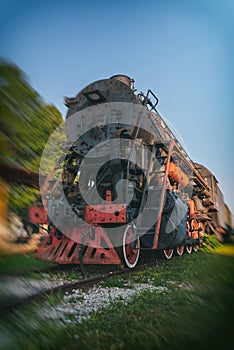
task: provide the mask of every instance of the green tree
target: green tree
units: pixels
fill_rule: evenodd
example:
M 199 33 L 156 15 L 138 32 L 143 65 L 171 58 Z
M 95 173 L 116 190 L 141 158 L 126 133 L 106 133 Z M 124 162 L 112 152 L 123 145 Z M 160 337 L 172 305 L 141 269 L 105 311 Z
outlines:
M 1 150 L 0 155 L 0 167 L 6 165 L 20 168 L 23 167 L 35 172 L 39 172 L 40 161 L 43 150 L 48 139 L 54 130 L 63 120 L 61 114 L 55 106 L 46 104 L 38 93 L 30 86 L 24 73 L 16 65 L 0 59 L 0 146 Z M 39 193 L 38 189 L 26 187 L 22 184 L 12 184 L 11 189 L 10 208 L 19 213 L 29 205 L 30 205 Z

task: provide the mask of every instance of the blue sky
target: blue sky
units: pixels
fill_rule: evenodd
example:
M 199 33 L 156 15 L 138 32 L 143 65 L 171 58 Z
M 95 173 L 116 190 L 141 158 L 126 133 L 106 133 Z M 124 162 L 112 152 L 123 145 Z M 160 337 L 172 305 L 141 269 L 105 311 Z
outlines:
M 31 84 L 47 102 L 55 104 L 65 117 L 66 110 L 63 102 L 64 96 L 75 96 L 80 90 L 91 82 L 119 73 L 127 74 L 135 79 L 138 90 L 146 92 L 149 87 L 159 96 L 158 112 L 175 127 L 181 136 L 192 159 L 205 165 L 213 172 L 218 180 L 226 201 L 234 214 L 234 190 L 233 179 L 234 169 L 233 100 L 234 24 L 234 2 L 230 0 L 209 0 L 185 1 L 181 0 L 109 1 L 59 1 L 0 0 L 0 34 L 1 40 L 0 55 L 12 61 L 25 71 Z

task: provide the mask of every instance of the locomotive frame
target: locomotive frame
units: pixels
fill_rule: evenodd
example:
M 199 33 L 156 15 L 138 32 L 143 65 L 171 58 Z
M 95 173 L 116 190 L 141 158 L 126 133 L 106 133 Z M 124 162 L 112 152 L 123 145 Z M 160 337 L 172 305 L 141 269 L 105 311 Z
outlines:
M 155 108 L 158 102 L 157 98 L 149 89 L 146 95 L 142 93 L 136 95 L 133 80 L 126 76 L 118 75 L 110 78 L 98 81 L 89 85 L 78 94 L 76 98 L 65 100 L 68 108 L 67 119 L 82 111 L 86 111 L 100 105 L 114 103 L 130 103 L 134 105 L 140 105 L 148 111 L 155 133 L 153 137 L 138 125 L 137 129 L 128 125 L 121 125 L 107 124 L 104 129 L 99 126 L 91 130 L 81 139 L 69 146 L 69 150 L 63 164 L 62 186 L 59 190 L 56 180 L 49 195 L 53 200 L 53 205 L 60 207 L 53 194 L 62 190 L 73 210 L 84 221 L 72 226 L 67 225 L 65 234 L 52 222 L 50 232 L 44 240 L 36 254 L 37 258 L 62 264 L 123 264 L 129 268 L 134 268 L 139 260 L 140 252 L 143 256 L 145 251 L 162 251 L 166 259 L 170 259 L 175 251 L 179 255 L 183 254 L 184 250 L 189 253 L 196 251 L 201 243 L 204 233 L 216 234 L 219 240 L 223 241 L 228 232 L 226 219 L 220 220 L 220 213 L 215 203 L 212 181 L 207 181 L 208 177 L 204 176 L 205 168 L 198 164 L 193 163 L 177 139 L 160 116 Z M 104 132 L 108 139 L 114 138 L 124 139 L 127 145 L 131 145 L 132 140 L 139 142 L 150 151 L 150 156 L 142 161 L 143 172 L 137 165 L 130 164 L 130 160 L 117 160 L 106 163 L 97 176 L 92 187 L 96 187 L 105 203 L 97 203 L 92 195 L 92 188 L 87 185 L 93 178 L 88 179 L 86 171 L 80 172 L 82 160 L 89 150 L 93 148 L 95 138 L 100 140 Z M 134 184 L 134 193 L 131 203 L 116 201 L 116 186 L 118 181 L 125 178 Z M 85 186 L 91 199 L 91 204 L 87 203 L 81 195 L 81 186 Z M 66 209 L 56 216 L 66 216 Z M 52 175 L 48 175 L 47 183 L 51 180 Z M 114 226 L 115 234 L 110 232 Z M 149 96 L 154 97 L 154 104 Z M 213 175 L 209 172 L 210 179 Z

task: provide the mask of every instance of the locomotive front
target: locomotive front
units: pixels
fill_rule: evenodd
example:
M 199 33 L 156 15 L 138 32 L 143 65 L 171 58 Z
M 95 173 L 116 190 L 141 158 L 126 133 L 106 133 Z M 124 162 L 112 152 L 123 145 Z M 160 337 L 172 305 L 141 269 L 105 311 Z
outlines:
M 56 165 L 63 169 L 57 180 L 48 175 L 47 186 L 43 184 L 44 193 L 47 199 L 46 205 L 51 226 L 51 231 L 42 244 L 37 253 L 38 258 L 63 264 L 67 263 L 88 264 L 124 264 L 131 268 L 137 264 L 140 250 L 162 250 L 167 258 L 171 257 L 174 247 L 180 254 L 184 247 L 189 250 L 199 244 L 200 227 L 191 223 L 192 212 L 190 200 L 194 193 L 194 184 L 205 191 L 206 187 L 198 173 L 199 181 L 194 181 L 194 170 L 190 160 L 171 131 L 155 110 L 157 99 L 150 89 L 145 96 L 142 92 L 136 95 L 133 80 L 123 75 L 117 75 L 110 78 L 97 81 L 89 85 L 74 98 L 66 98 L 66 104 L 68 111 L 64 129 L 66 136 L 66 150 Z M 188 216 L 190 219 L 188 229 Z

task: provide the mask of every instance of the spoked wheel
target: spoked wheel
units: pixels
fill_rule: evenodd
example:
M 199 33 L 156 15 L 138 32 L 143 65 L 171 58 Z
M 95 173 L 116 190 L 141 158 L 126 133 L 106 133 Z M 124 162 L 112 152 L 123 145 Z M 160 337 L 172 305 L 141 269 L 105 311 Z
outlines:
M 189 254 L 193 253 L 192 252 L 192 245 L 187 245 L 186 248 L 186 252 Z
M 138 237 L 136 241 L 133 244 L 134 234 L 134 230 L 132 226 L 128 225 L 122 236 L 122 245 L 117 248 L 117 251 L 119 255 L 121 260 L 123 261 L 125 266 L 129 268 L 133 268 L 136 266 L 139 259 L 140 251 L 140 238 Z
M 200 245 L 196 244 L 194 245 L 193 246 L 193 251 L 196 252 L 198 251 L 199 246 Z
M 163 249 L 163 254 L 166 259 L 168 260 L 172 258 L 173 254 L 173 249 L 165 249 L 164 251 Z
M 178 256 L 182 256 L 184 252 L 184 246 L 180 246 L 176 248 L 176 252 Z

